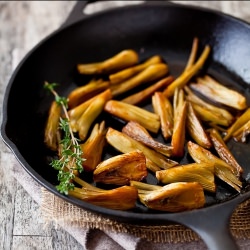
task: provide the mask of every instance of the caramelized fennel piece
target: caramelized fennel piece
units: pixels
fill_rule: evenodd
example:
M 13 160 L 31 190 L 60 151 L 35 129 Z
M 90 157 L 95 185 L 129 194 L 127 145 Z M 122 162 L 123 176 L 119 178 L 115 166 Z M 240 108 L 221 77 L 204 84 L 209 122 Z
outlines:
M 178 182 L 176 183 L 172 183 L 156 189 L 152 188 L 152 190 L 148 190 L 138 189 L 138 193 L 140 201 L 147 207 L 151 209 L 162 211 L 171 212 L 179 212 L 203 207 L 205 204 L 205 197 L 204 192 L 202 187 L 199 183 L 195 182 Z
M 190 87 L 203 95 L 213 101 L 234 108 L 238 110 L 243 110 L 247 107 L 246 104 L 246 98 L 238 92 L 228 88 L 217 81 L 211 77 L 207 75 L 203 76 L 205 77 L 198 77 L 197 79 L 197 83 L 191 83 Z
M 188 69 L 184 70 L 181 75 L 174 80 L 163 92 L 165 96 L 169 97 L 173 96 L 174 92 L 176 88 L 181 88 L 185 86 L 193 76 L 197 74 L 198 72 L 203 66 L 210 52 L 210 48 L 207 44 L 204 49 L 200 57 L 192 66 L 188 67 Z
M 130 180 L 140 181 L 144 179 L 147 175 L 146 159 L 143 153 L 139 151 L 131 151 L 131 152 L 115 156 L 101 162 L 96 168 L 93 174 L 94 181 L 103 183 L 107 184 L 122 185 L 128 185 L 130 182 Z
M 202 125 L 193 108 L 191 103 L 188 103 L 188 107 L 187 116 L 186 125 L 189 135 L 193 138 L 196 143 L 203 147 L 208 149 L 211 148 L 212 145 L 210 139 L 204 129 Z
M 146 158 L 146 162 L 147 168 L 152 170 L 151 166 L 155 166 L 155 165 L 161 169 L 165 169 L 170 168 L 176 165 L 178 165 L 178 163 L 174 161 L 151 149 L 139 142 L 133 139 L 125 134 L 114 129 L 110 127 L 107 132 L 106 137 L 108 143 L 112 146 L 119 151 L 123 153 L 127 153 L 133 151 L 139 150 L 143 152 Z M 147 158 L 148 159 L 153 162 L 153 165 L 151 164 L 148 166 Z
M 100 93 L 79 105 L 74 108 L 70 109 L 68 112 L 68 113 L 70 120 L 70 125 L 74 133 L 78 131 L 78 126 L 77 122 L 78 120 L 85 111 L 93 101 L 94 100 L 106 94 L 105 91 L 101 93 Z
M 149 82 L 158 80 L 163 77 L 168 73 L 168 66 L 164 63 L 157 63 L 159 64 L 154 64 L 149 66 L 139 73 L 133 77 L 130 78 L 118 84 L 112 85 L 110 86 L 112 94 L 115 97 L 140 85 Z
M 98 206 L 99 206 L 116 210 L 126 210 L 134 208 L 138 197 L 138 193 L 137 189 L 131 186 L 124 186 L 109 190 L 96 190 L 84 188 L 79 188 L 75 187 L 73 191 L 69 190 L 69 195 L 82 200 Z
M 138 92 L 127 97 L 123 99 L 122 98 L 122 102 L 128 103 L 130 104 L 137 105 L 145 101 L 151 97 L 154 93 L 155 92 L 170 84 L 174 79 L 173 76 L 168 76 L 164 78 L 163 78 L 150 86 Z
M 243 169 L 242 168 L 238 163 L 233 155 L 230 151 L 220 135 L 216 129 L 210 129 L 209 131 L 210 137 L 215 149 L 220 157 L 222 159 L 231 166 L 235 169 L 236 175 L 238 178 L 243 173 Z
M 77 67 L 78 72 L 81 74 L 91 75 L 96 74 L 109 74 L 123 69 L 134 65 L 138 63 L 138 54 L 133 50 L 124 50 L 110 58 L 101 62 L 90 63 L 82 64 L 78 64 Z
M 245 143 L 247 138 L 250 133 L 250 120 L 247 122 L 233 133 L 233 136 L 234 140 L 238 141 L 239 142 Z
M 145 183 L 138 181 L 130 181 L 130 186 L 132 186 L 136 188 L 141 193 L 143 193 L 143 191 L 151 191 L 161 189 L 162 187 L 158 185 L 156 185 Z
M 231 138 L 232 134 L 236 132 L 236 131 L 250 120 L 250 108 L 249 108 L 237 119 L 236 120 L 231 126 L 231 127 L 228 128 L 226 132 L 226 136 L 223 139 L 225 142 L 229 140 Z
M 197 54 L 198 47 L 198 43 L 199 41 L 197 37 L 196 36 L 193 40 L 192 47 L 189 57 L 188 61 L 184 70 L 185 71 L 187 71 L 194 65 Z
M 94 121 L 102 111 L 107 101 L 109 101 L 112 97 L 110 90 L 111 89 L 108 89 L 94 99 L 92 101 L 87 108 L 83 113 L 79 119 L 77 121 L 77 126 L 79 133 L 79 137 L 81 140 L 85 140 L 88 133 L 90 127 Z
M 56 101 L 53 101 L 50 107 L 48 117 L 46 124 L 44 137 L 44 141 L 47 147 L 54 151 L 57 151 L 59 142 L 57 132 L 58 134 L 59 123 L 61 112 L 61 105 L 57 104 Z
M 150 131 L 154 133 L 157 133 L 160 128 L 160 123 L 159 116 L 156 114 L 148 111 L 142 108 L 129 104 L 114 100 L 109 100 L 106 104 L 104 108 L 105 111 L 123 120 L 128 121 L 135 121 L 137 122 Z
M 122 132 L 135 140 L 140 142 L 147 146 L 168 157 L 170 157 L 172 153 L 172 147 L 159 142 L 153 139 L 146 129 L 138 123 L 133 121 L 129 121 L 122 129 Z
M 161 170 L 156 172 L 156 178 L 161 182 L 165 184 L 167 184 L 177 182 L 197 182 L 201 184 L 204 189 L 210 192 L 214 192 L 216 191 L 216 187 L 214 177 L 214 165 L 211 163 L 189 163 L 191 164 L 177 166 L 166 170 Z
M 173 100 L 174 118 L 174 124 L 172 137 L 171 142 L 171 144 L 173 148 L 172 152 L 173 156 L 180 157 L 182 157 L 184 153 L 185 135 L 186 118 L 187 110 L 187 103 L 184 99 L 184 91 L 181 89 L 176 89 L 175 92 Z
M 143 63 L 127 68 L 124 69 L 116 73 L 109 75 L 109 79 L 111 84 L 117 84 L 122 82 L 135 75 L 143 70 L 149 66 L 154 64 L 161 63 L 162 61 L 161 57 L 157 55 L 155 55 L 150 58 Z
M 219 125 L 227 127 L 229 125 L 229 121 L 225 119 L 221 119 L 221 117 L 216 113 L 210 110 L 205 107 L 199 105 L 199 104 L 194 103 L 192 104 L 193 108 L 198 115 L 201 120 L 209 124 L 212 124 Z
M 75 88 L 73 91 L 72 90 L 68 96 L 68 105 L 69 109 L 71 109 L 86 101 L 91 98 L 95 96 L 101 92 L 105 90 L 109 87 L 109 82 L 107 81 L 103 81 L 102 79 L 96 80 L 92 79 L 88 84 Z
M 203 163 L 214 164 L 215 170 L 215 175 L 223 181 L 225 182 L 239 192 L 240 192 L 242 185 L 241 181 L 238 179 L 236 175 L 237 173 L 234 168 L 221 159 L 212 154 L 210 151 L 190 141 L 187 143 L 188 151 L 189 153 L 195 162 L 199 163 Z
M 99 124 L 95 124 L 88 139 L 82 144 L 80 144 L 83 153 L 82 156 L 85 160 L 84 162 L 83 160 L 83 167 L 84 171 L 88 172 L 89 171 L 94 171 L 96 167 L 101 161 L 101 159 L 104 147 L 106 143 L 106 141 L 105 134 L 106 136 L 105 122 L 103 121 Z
M 164 96 L 162 92 L 155 92 L 153 96 L 152 97 L 152 102 L 153 108 L 155 113 L 159 115 L 160 119 L 161 128 L 162 134 L 165 140 L 169 139 L 172 136 L 173 132 L 174 121 L 173 116 L 173 108 L 171 103 L 168 99 L 168 98 Z
M 186 100 L 190 102 L 196 107 L 196 111 L 199 115 L 202 120 L 214 123 L 219 125 L 228 126 L 233 123 L 234 118 L 232 114 L 225 109 L 215 106 L 204 101 L 192 92 L 190 88 L 187 86 L 185 86 L 184 89 L 187 94 L 186 96 Z

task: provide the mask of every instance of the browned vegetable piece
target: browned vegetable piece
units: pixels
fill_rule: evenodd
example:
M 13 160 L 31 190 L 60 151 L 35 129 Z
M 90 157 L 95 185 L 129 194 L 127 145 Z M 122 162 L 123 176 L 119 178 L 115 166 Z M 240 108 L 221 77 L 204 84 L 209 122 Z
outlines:
M 211 163 L 191 163 L 189 164 L 177 166 L 166 170 L 161 170 L 156 172 L 156 178 L 161 182 L 165 184 L 167 184 L 177 182 L 197 182 L 201 184 L 204 189 L 210 192 L 214 192 L 216 191 L 216 187 L 214 179 L 214 165 Z
M 242 174 L 243 170 L 241 166 L 238 163 L 233 155 L 230 151 L 220 135 L 216 129 L 210 129 L 209 131 L 211 140 L 212 140 L 213 145 L 221 159 L 222 159 L 235 169 L 236 175 L 237 176 L 239 177 Z
M 146 158 L 146 163 L 147 169 L 153 172 L 154 174 L 157 170 L 158 171 L 162 169 L 155 163 L 148 158 Z M 178 164 L 177 162 L 176 164 Z
M 201 146 L 205 148 L 211 148 L 212 145 L 210 139 L 204 129 L 202 125 L 193 108 L 191 103 L 188 103 L 188 108 L 186 124 L 187 129 L 190 135 L 194 140 L 197 143 Z
M 247 122 L 233 133 L 233 137 L 236 141 L 244 143 L 245 142 L 246 142 L 247 137 L 250 133 L 250 120 Z
M 236 120 L 227 131 L 226 134 L 226 136 L 222 139 L 225 141 L 227 141 L 230 137 L 231 139 L 232 134 L 245 124 L 250 120 L 250 108 L 249 108 L 237 119 Z
M 112 97 L 110 89 L 107 89 L 101 94 L 94 98 L 87 108 L 83 113 L 79 119 L 77 121 L 77 126 L 79 133 L 79 138 L 82 140 L 86 139 L 86 137 L 89 131 L 90 126 L 91 126 L 94 121 L 102 111 L 107 101 L 111 99 Z
M 204 101 L 195 94 L 194 95 L 193 91 L 187 86 L 184 87 L 186 94 L 187 92 L 186 99 L 187 101 L 191 102 L 193 107 L 196 111 L 201 119 L 208 122 L 215 124 L 226 126 L 228 126 L 232 123 L 234 119 L 233 115 L 223 108 L 215 106 Z
M 58 134 L 59 123 L 61 112 L 61 105 L 53 101 L 50 107 L 50 108 L 47 121 L 46 123 L 45 132 L 45 136 L 44 141 L 47 147 L 54 151 L 57 151 L 58 147 L 58 139 L 57 132 Z
M 193 42 L 191 52 L 189 56 L 189 57 L 188 61 L 184 70 L 185 71 L 189 70 L 193 65 L 195 62 L 195 61 L 197 54 L 198 46 L 198 42 L 199 42 L 197 37 L 196 36 L 193 40 Z
M 171 144 L 173 148 L 173 156 L 180 157 L 182 157 L 184 153 L 185 133 L 186 120 L 187 108 L 187 103 L 184 99 L 184 91 L 181 89 L 176 89 L 175 91 L 173 103 L 174 113 L 174 124 L 172 137 L 171 142 Z
M 146 206 L 152 209 L 163 211 L 172 212 L 179 212 L 203 207 L 205 204 L 205 199 L 204 192 L 202 187 L 199 183 L 195 182 L 179 182 L 177 183 L 172 183 L 164 186 L 152 191 L 138 190 L 139 196 L 140 201 Z
M 111 84 L 117 84 L 122 82 L 135 75 L 143 70 L 149 66 L 157 63 L 161 63 L 162 61 L 161 57 L 157 55 L 150 58 L 143 63 L 124 69 L 123 70 L 113 74 L 109 75 L 109 79 Z
M 82 74 L 90 75 L 97 74 L 109 74 L 123 69 L 129 67 L 138 63 L 138 53 L 133 50 L 124 50 L 110 58 L 101 62 L 90 63 L 82 64 L 78 64 L 77 67 L 79 73 Z
M 122 100 L 123 102 L 135 105 L 137 105 L 143 102 L 153 95 L 153 93 L 159 90 L 168 85 L 174 80 L 173 76 L 168 76 L 164 78 L 163 78 L 150 86 L 149 87 L 142 90 L 123 99 Z
M 192 77 L 198 73 L 198 72 L 203 66 L 210 52 L 210 47 L 207 45 L 203 51 L 199 59 L 191 66 L 186 70 L 183 71 L 181 75 L 174 80 L 163 92 L 165 96 L 169 97 L 173 96 L 174 92 L 176 88 L 181 88 L 185 86 Z
M 130 186 L 132 186 L 138 189 L 139 192 L 142 193 L 146 191 L 151 191 L 161 189 L 162 187 L 158 185 L 155 185 L 142 182 L 136 181 L 130 181 Z
M 146 164 L 148 168 L 147 162 L 147 158 L 148 159 L 154 163 L 153 166 L 157 165 L 157 166 L 162 169 L 166 169 L 179 164 L 178 163 L 174 161 L 151 149 L 139 142 L 133 139 L 125 134 L 114 129 L 110 127 L 107 132 L 106 137 L 108 143 L 114 147 L 114 148 L 123 153 L 127 153 L 133 151 L 139 150 L 143 152 L 146 158 Z M 152 164 L 150 164 L 150 167 L 152 167 Z
M 211 110 L 210 110 L 203 106 L 198 105 L 200 104 L 193 103 L 193 105 L 192 105 L 195 111 L 198 115 L 201 120 L 211 125 L 211 126 L 214 125 L 228 126 L 229 124 L 229 120 L 225 119 L 224 119 L 217 113 L 215 113 Z
M 104 121 L 100 124 L 96 123 L 92 130 L 90 135 L 86 141 L 82 144 L 80 144 L 83 153 L 82 157 L 86 160 L 84 161 L 83 162 L 83 167 L 84 171 L 93 171 L 96 167 L 101 161 L 101 159 L 104 147 L 106 142 L 105 136 L 106 134 L 105 123 Z
M 117 96 L 138 86 L 145 83 L 158 80 L 163 77 L 168 73 L 168 66 L 164 63 L 157 63 L 159 64 L 154 64 L 149 66 L 139 73 L 133 77 L 129 78 L 129 79 L 118 84 L 113 85 L 110 87 L 112 92 L 112 95 L 116 97 Z
M 213 101 L 239 110 L 243 110 L 247 107 L 246 104 L 246 98 L 238 92 L 227 87 L 223 85 L 211 77 L 207 75 L 203 76 L 205 77 L 201 77 L 197 78 L 197 83 L 193 83 L 189 86 L 193 89 L 197 91 L 208 98 Z
M 174 121 L 173 116 L 173 108 L 171 103 L 168 99 L 168 98 L 164 96 L 162 92 L 155 92 L 153 96 L 152 97 L 152 102 L 153 108 L 155 113 L 159 115 L 160 119 L 161 127 L 162 134 L 165 140 L 169 139 L 172 136 L 173 132 Z
M 73 108 L 68 111 L 68 115 L 70 119 L 70 125 L 73 131 L 73 132 L 77 132 L 78 130 L 77 122 L 78 120 L 85 111 L 93 101 L 95 99 L 100 97 L 98 96 L 103 96 L 105 94 L 105 90 L 104 92 L 100 93 L 79 105 Z
M 109 100 L 106 104 L 104 108 L 105 111 L 109 113 L 126 121 L 135 121 L 137 122 L 150 131 L 154 133 L 157 133 L 160 128 L 160 123 L 159 116 L 156 114 L 148 111 L 142 108 L 129 104 L 114 100 Z
M 144 154 L 139 151 L 131 151 L 131 152 L 115 156 L 101 162 L 96 168 L 93 174 L 94 181 L 103 183 L 107 184 L 122 185 L 128 185 L 130 182 L 130 180 L 140 181 L 144 179 L 147 175 L 146 159 Z
M 75 88 L 73 91 L 72 90 L 68 96 L 68 105 L 69 109 L 71 109 L 86 101 L 91 98 L 95 96 L 99 93 L 103 91 L 109 87 L 109 83 L 108 81 L 104 81 L 101 79 L 97 80 L 91 80 L 88 84 Z
M 159 142 L 153 139 L 146 129 L 138 123 L 133 121 L 129 121 L 122 129 L 122 132 L 132 138 L 155 150 L 168 157 L 170 157 L 172 153 L 172 147 Z
M 138 197 L 138 192 L 136 188 L 131 186 L 124 186 L 109 190 L 91 190 L 84 188 L 79 188 L 75 187 L 73 191 L 69 190 L 69 195 L 95 205 L 116 210 L 126 210 L 134 208 Z
M 221 159 L 212 154 L 210 151 L 190 141 L 187 143 L 188 151 L 189 153 L 196 163 L 203 163 L 214 164 L 215 170 L 215 175 L 222 180 L 239 192 L 240 192 L 242 185 L 241 181 L 238 179 L 236 175 L 237 173 L 234 168 Z

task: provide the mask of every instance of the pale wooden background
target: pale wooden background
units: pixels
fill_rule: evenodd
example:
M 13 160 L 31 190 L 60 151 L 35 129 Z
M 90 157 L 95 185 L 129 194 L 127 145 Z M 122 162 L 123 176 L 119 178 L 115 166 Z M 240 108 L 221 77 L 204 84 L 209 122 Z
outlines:
M 26 192 L 23 188 L 8 172 L 8 164 L 13 156 L 8 148 L 0 140 L 0 243 L 0 249 L 6 250 L 13 249 L 22 249 L 26 250 L 33 249 L 54 249 L 58 250 L 65 249 L 83 249 L 81 245 L 71 236 L 61 228 L 52 226 L 44 227 L 44 223 L 41 219 L 41 215 L 38 206 Z M 16 53 L 26 53 L 43 38 L 59 27 L 62 22 L 63 22 L 74 5 L 76 1 L 0 1 L 0 58 L 1 62 L 0 67 L 0 105 L 2 105 L 4 91 L 10 77 L 17 62 L 15 58 Z M 246 1 L 173 1 L 182 4 L 191 4 L 216 9 L 244 19 L 250 23 L 250 2 Z M 121 5 L 124 1 L 105 1 L 88 7 L 87 11 L 90 12 L 94 9 L 100 9 L 105 8 L 111 5 Z

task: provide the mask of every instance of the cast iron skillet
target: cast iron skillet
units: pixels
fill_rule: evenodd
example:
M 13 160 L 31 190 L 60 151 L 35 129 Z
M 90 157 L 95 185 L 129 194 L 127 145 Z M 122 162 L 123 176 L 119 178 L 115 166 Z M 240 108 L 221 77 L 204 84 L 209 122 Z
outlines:
M 142 60 L 154 54 L 161 54 L 169 65 L 172 74 L 176 76 L 181 72 L 189 55 L 193 39 L 196 35 L 200 40 L 200 49 L 204 48 L 205 43 L 211 45 L 212 51 L 207 67 L 207 72 L 230 86 L 247 95 L 249 105 L 250 61 L 250 25 L 233 17 L 214 11 L 199 8 L 168 4 L 162 1 L 144 3 L 142 4 L 113 9 L 88 16 L 83 16 L 82 10 L 88 2 L 78 2 L 64 25 L 58 30 L 39 43 L 21 62 L 11 78 L 6 90 L 3 106 L 3 117 L 1 129 L 1 134 L 4 141 L 10 148 L 25 170 L 40 184 L 56 195 L 80 207 L 116 220 L 132 223 L 154 225 L 173 223 L 180 223 L 192 229 L 200 235 L 210 249 L 237 249 L 237 245 L 231 236 L 229 228 L 229 219 L 236 206 L 250 197 L 250 192 L 246 189 L 242 194 L 237 195 L 222 184 L 218 184 L 218 191 L 216 197 L 207 195 L 208 205 L 204 208 L 187 212 L 175 213 L 154 212 L 138 206 L 134 211 L 116 211 L 96 206 L 59 194 L 54 187 L 56 180 L 56 174 L 48 164 L 49 153 L 46 149 L 43 142 L 43 132 L 48 110 L 53 97 L 47 94 L 43 87 L 44 81 L 57 82 L 61 84 L 57 90 L 60 95 L 67 96 L 70 90 L 83 83 L 84 79 L 78 77 L 75 71 L 76 64 L 80 62 L 92 62 L 104 60 L 124 49 L 130 48 L 139 52 Z M 229 145 L 239 163 L 244 167 L 244 179 L 250 171 L 250 156 L 249 151 L 250 145 L 237 144 L 231 141 Z M 188 161 L 188 157 L 184 157 L 183 162 Z

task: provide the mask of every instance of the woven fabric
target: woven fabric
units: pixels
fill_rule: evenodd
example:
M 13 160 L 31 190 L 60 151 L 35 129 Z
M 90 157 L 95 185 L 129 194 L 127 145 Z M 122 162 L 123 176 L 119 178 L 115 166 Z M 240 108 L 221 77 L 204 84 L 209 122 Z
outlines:
M 200 240 L 200 237 L 194 232 L 192 230 L 181 225 L 175 225 L 177 224 L 162 226 L 144 226 L 118 222 L 105 217 L 85 210 L 67 202 L 47 191 L 46 189 L 42 188 L 42 197 L 41 208 L 44 218 L 48 221 L 53 221 L 62 225 L 67 224 L 73 226 L 82 227 L 88 229 L 99 229 L 104 231 L 108 231 L 120 233 L 127 233 L 146 240 L 158 243 L 182 243 L 196 241 Z M 239 205 L 231 217 L 230 228 L 233 235 L 236 239 L 250 239 L 250 200 L 247 201 Z

